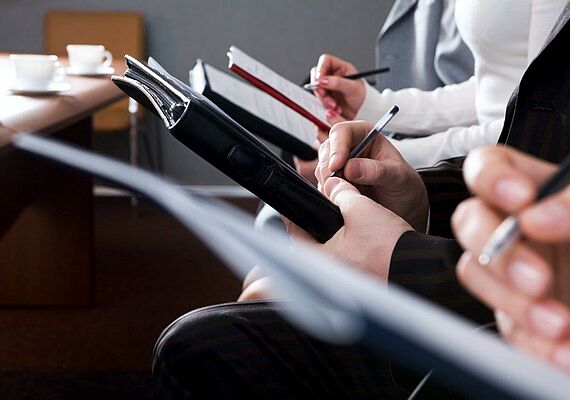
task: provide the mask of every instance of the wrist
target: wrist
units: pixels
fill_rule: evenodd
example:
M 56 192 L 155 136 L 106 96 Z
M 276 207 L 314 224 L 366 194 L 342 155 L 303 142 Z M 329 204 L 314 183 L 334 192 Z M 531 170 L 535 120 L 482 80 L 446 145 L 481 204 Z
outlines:
M 365 81 L 364 82 L 364 97 L 354 117 L 354 120 L 363 120 L 368 121 L 374 123 L 380 118 L 386 108 L 380 92 Z
M 381 240 L 375 239 L 378 246 L 369 255 L 368 259 L 363 262 L 363 264 L 368 266 L 367 271 L 386 282 L 389 276 L 392 257 L 401 238 L 409 232 L 414 232 L 414 229 L 405 221 L 402 218 L 400 221 L 391 223 L 391 227 L 387 233 L 386 231 Z

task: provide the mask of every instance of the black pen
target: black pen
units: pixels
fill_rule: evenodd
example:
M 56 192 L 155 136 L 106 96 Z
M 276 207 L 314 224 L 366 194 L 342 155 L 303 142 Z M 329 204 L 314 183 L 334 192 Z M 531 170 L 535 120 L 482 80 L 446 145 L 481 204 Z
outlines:
M 344 76 L 343 78 L 353 80 L 360 79 L 368 76 L 382 74 L 390 71 L 390 68 L 386 67 L 382 67 L 384 68 L 380 68 L 372 70 L 360 72 L 353 74 Z M 303 88 L 307 90 L 312 90 L 316 89 L 319 85 L 318 81 L 316 82 L 312 82 L 304 85 Z
M 376 137 L 388 123 L 399 111 L 399 107 L 395 105 L 382 117 L 381 117 L 371 130 L 357 146 L 353 148 L 349 155 L 349 159 L 356 158 L 361 155 L 364 150 L 369 146 Z M 343 174 L 344 168 L 342 168 L 332 174 L 331 173 L 331 177 L 343 178 Z
M 482 265 L 487 265 L 508 248 L 517 240 L 520 235 L 519 226 L 516 216 L 508 216 L 497 228 L 493 233 L 485 245 L 479 257 L 479 263 Z M 539 201 L 558 192 L 567 186 L 570 181 L 570 156 L 567 156 L 560 165 L 559 169 L 541 188 L 537 194 L 535 202 Z

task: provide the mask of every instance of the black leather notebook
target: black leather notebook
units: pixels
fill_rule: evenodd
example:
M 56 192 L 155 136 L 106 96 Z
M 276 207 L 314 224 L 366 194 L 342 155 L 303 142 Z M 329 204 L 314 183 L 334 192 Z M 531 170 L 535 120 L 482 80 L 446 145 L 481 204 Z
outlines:
M 153 60 L 150 66 L 131 57 L 125 56 L 128 68 L 123 76 L 112 76 L 114 83 L 128 95 L 161 118 L 172 135 L 182 143 L 229 177 L 256 195 L 284 216 L 305 230 L 321 243 L 331 238 L 344 223 L 340 210 L 313 186 L 252 134 L 204 96 L 170 75 Z
M 190 84 L 192 89 L 202 94 L 216 104 L 241 125 L 255 135 L 304 160 L 312 160 L 317 158 L 317 152 L 312 146 L 316 138 L 315 125 L 266 93 L 255 87 L 233 76 L 219 70 L 201 60 L 197 60 L 189 75 Z

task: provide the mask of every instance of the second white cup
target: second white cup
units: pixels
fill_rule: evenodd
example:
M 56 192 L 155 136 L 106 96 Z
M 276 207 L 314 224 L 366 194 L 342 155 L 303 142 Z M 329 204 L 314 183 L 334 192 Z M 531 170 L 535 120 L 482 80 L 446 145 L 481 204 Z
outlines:
M 66 46 L 69 58 L 69 65 L 74 72 L 81 73 L 96 73 L 102 68 L 110 67 L 113 61 L 112 54 L 102 45 L 78 45 L 75 44 Z

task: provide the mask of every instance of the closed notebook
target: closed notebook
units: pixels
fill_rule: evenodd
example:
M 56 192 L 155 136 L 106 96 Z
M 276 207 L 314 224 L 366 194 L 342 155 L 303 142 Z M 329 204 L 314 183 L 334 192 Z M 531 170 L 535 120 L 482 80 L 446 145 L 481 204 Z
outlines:
M 171 76 L 155 62 L 150 66 L 126 55 L 127 69 L 123 76 L 116 76 L 112 78 L 116 85 L 131 97 L 160 117 L 172 135 L 188 148 L 192 150 L 222 172 L 253 193 L 280 213 L 305 230 L 322 243 L 331 238 L 344 223 L 340 210 L 314 187 L 252 134 L 230 117 L 221 109 L 205 97 Z
M 257 136 L 305 160 L 311 160 L 317 158 L 317 151 L 312 147 L 316 137 L 314 124 L 265 92 L 231 75 L 217 69 L 201 60 L 197 60 L 189 75 L 189 79 L 192 89 L 202 94 L 216 104 L 241 125 Z

